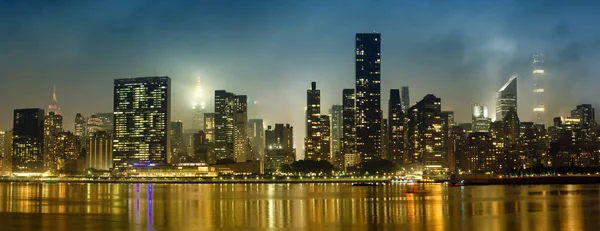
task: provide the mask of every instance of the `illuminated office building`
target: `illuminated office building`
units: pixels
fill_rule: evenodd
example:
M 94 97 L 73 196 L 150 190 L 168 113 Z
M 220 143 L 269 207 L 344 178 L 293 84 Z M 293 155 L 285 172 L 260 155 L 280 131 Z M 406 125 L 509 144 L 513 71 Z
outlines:
M 275 124 L 274 130 L 269 124 L 265 132 L 265 168 L 272 171 L 276 171 L 280 169 L 282 164 L 292 164 L 295 160 L 295 154 L 293 146 L 293 127 L 288 124 Z
M 404 151 L 408 151 L 405 161 L 405 166 L 416 171 L 425 170 L 438 170 L 442 168 L 447 168 L 447 158 L 443 149 L 443 125 L 441 109 L 441 99 L 430 94 L 425 96 L 422 100 L 418 102 L 409 109 L 407 128 L 407 147 Z
M 80 138 L 86 137 L 86 125 L 87 123 L 86 118 L 79 113 L 77 113 L 75 119 L 75 128 L 74 135 Z
M 342 118 L 343 116 L 342 133 L 343 133 L 342 140 L 342 148 L 344 156 L 347 154 L 356 154 L 355 137 L 355 98 L 354 89 L 344 89 L 342 97 L 343 109 Z
M 114 127 L 113 120 L 114 114 L 112 113 L 96 113 L 98 114 L 94 114 L 87 118 L 86 130 L 87 136 L 87 137 L 91 137 L 95 133 L 100 131 L 104 131 L 112 135 Z
M 320 160 L 321 158 L 319 151 L 320 149 L 319 147 L 321 143 L 321 136 L 320 132 L 321 126 L 320 101 L 320 90 L 316 88 L 316 82 L 311 82 L 311 89 L 307 90 L 306 118 L 305 120 L 306 124 L 305 149 L 305 158 L 311 160 Z
M 517 111 L 517 78 L 518 77 L 514 76 L 509 79 L 497 93 L 496 104 L 496 121 L 502 121 L 508 112 L 511 108 Z
M 472 111 L 472 132 L 489 132 L 491 122 L 491 118 L 488 117 L 488 111 L 487 107 L 476 103 L 477 104 L 473 104 Z
M 186 157 L 187 150 L 186 149 L 184 142 L 183 129 L 183 125 L 182 121 L 171 121 L 170 133 L 171 143 L 171 152 L 173 163 L 179 163 L 181 159 Z M 177 159 L 174 158 L 176 157 Z
M 330 110 L 331 118 L 331 145 L 332 163 L 339 169 L 343 169 L 344 161 L 344 156 L 342 150 L 343 125 L 343 105 L 333 105 Z
M 402 164 L 402 160 L 404 152 L 404 120 L 405 120 L 403 107 L 404 107 L 403 102 L 400 97 L 400 91 L 397 89 L 390 89 L 390 98 L 388 104 L 388 124 L 387 128 L 388 138 L 388 149 L 389 157 L 388 159 L 396 164 Z
M 12 156 L 12 165 L 13 173 L 21 173 L 25 172 L 40 173 L 44 172 L 44 166 L 43 162 L 44 158 L 43 154 L 44 146 L 44 109 L 32 108 L 30 109 L 18 109 L 14 110 L 13 132 L 13 138 L 12 147 L 13 151 Z
M 361 161 L 381 158 L 381 131 L 382 115 L 380 102 L 381 94 L 380 63 L 381 65 L 381 35 L 378 33 L 356 33 L 355 62 L 356 84 L 356 101 L 355 105 L 356 109 L 356 150 Z
M 52 111 L 47 115 L 45 116 L 44 123 L 44 171 L 53 170 L 57 170 L 58 159 L 61 150 L 59 149 L 60 145 L 59 140 L 60 135 L 63 131 L 63 116 L 56 114 Z
M 215 93 L 214 134 L 215 140 L 215 146 L 214 151 L 216 156 L 216 160 L 225 159 L 232 159 L 239 162 L 245 162 L 247 158 L 248 147 L 247 135 L 246 131 L 247 127 L 247 97 L 244 95 L 238 95 L 222 90 L 217 90 Z
M 139 77 L 135 78 L 116 79 L 114 82 L 114 138 L 113 161 L 115 167 L 121 167 L 133 165 L 145 165 L 170 163 L 170 121 L 171 81 L 169 77 Z
M 580 119 L 581 128 L 590 129 L 595 125 L 596 125 L 595 116 L 595 110 L 592 106 L 591 104 L 580 104 L 582 105 L 577 105 L 576 109 L 572 110 L 571 113 L 571 118 L 578 119 Z

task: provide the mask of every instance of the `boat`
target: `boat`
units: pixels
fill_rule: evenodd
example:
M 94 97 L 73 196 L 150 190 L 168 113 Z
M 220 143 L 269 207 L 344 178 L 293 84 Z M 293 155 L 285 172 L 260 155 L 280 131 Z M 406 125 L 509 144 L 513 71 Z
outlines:
M 373 183 L 353 183 L 352 186 L 378 186 L 377 184 Z

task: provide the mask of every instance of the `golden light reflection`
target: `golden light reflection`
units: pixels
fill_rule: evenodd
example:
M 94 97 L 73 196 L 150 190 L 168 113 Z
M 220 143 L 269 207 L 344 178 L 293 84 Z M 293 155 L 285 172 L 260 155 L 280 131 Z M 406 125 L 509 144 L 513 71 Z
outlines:
M 0 221 L 4 225 L 24 225 L 29 221 L 36 220 L 36 224 L 56 230 L 73 228 L 82 229 L 88 226 L 101 230 L 127 229 L 132 230 L 261 230 L 265 229 L 342 230 L 600 230 L 597 218 L 598 204 L 600 193 L 598 186 L 592 185 L 496 186 L 449 187 L 438 184 L 431 184 L 424 186 L 428 193 L 405 193 L 407 187 L 403 185 L 389 185 L 377 187 L 354 187 L 344 184 L 184 184 L 84 184 L 0 183 L 0 214 L 19 213 L 24 219 L 4 219 L 5 215 L 0 215 Z

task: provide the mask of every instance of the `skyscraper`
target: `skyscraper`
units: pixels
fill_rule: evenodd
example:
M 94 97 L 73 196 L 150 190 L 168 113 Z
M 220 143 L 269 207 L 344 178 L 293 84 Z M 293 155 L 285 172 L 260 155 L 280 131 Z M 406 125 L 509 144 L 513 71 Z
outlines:
M 381 59 L 381 35 L 378 33 L 356 33 L 356 66 L 355 64 L 356 78 L 356 150 L 361 160 L 362 161 L 381 158 L 381 129 L 382 117 L 380 101 L 381 93 L 380 69 Z
M 408 109 L 411 107 L 410 100 L 409 91 L 409 87 L 407 86 L 403 86 L 401 89 L 401 99 L 402 109 L 404 114 L 407 114 Z
M 86 126 L 87 122 L 85 118 L 86 117 L 83 117 L 81 113 L 77 113 L 75 119 L 75 130 L 74 135 L 78 137 L 78 138 L 82 138 L 86 136 Z
M 179 163 L 182 159 L 186 157 L 186 150 L 184 142 L 183 131 L 183 125 L 182 121 L 171 121 L 170 132 L 171 145 L 171 149 L 172 161 L 175 163 Z M 192 156 L 192 153 L 188 154 Z
M 592 128 L 592 126 L 596 125 L 595 116 L 595 111 L 591 104 L 581 104 L 576 107 L 576 109 L 572 110 L 571 113 L 571 118 L 578 119 L 580 119 L 580 123 L 582 127 L 583 128 L 588 129 Z
M 45 116 L 44 123 L 44 171 L 53 170 L 57 170 L 58 159 L 61 154 L 59 139 L 60 135 L 63 131 L 63 116 L 56 114 L 53 110 L 47 115 Z
M 170 77 L 146 77 L 115 79 L 114 84 L 114 137 L 113 160 L 115 167 L 123 167 L 140 164 L 144 165 L 149 164 L 155 164 L 170 163 L 170 120 L 171 82 Z
M 311 82 L 311 89 L 307 90 L 306 122 L 305 150 L 305 159 L 314 160 L 319 159 L 319 148 L 321 140 L 320 128 L 321 128 L 320 101 L 320 90 L 316 89 L 316 82 Z
M 387 130 L 389 142 L 389 160 L 397 164 L 402 164 L 402 160 L 404 151 L 404 108 L 405 104 L 400 97 L 400 91 L 397 89 L 390 89 L 390 98 L 388 104 L 388 130 Z
M 330 110 L 331 118 L 331 144 L 332 162 L 338 169 L 342 169 L 344 161 L 343 157 L 342 148 L 343 126 L 343 109 L 344 109 L 342 105 L 333 105 Z
M 43 166 L 44 130 L 44 109 L 32 108 L 30 109 L 18 109 L 14 110 L 13 135 L 13 142 L 12 147 L 13 151 L 12 160 L 13 173 L 24 172 L 42 173 L 44 170 Z
M 476 103 L 474 105 L 473 103 L 472 118 L 472 132 L 489 132 L 491 121 L 491 120 L 488 116 L 488 111 L 487 107 Z
M 198 132 L 196 131 L 204 129 L 204 117 L 205 103 L 203 98 L 203 94 L 202 87 L 200 80 L 197 80 L 197 81 L 194 93 L 194 97 L 192 107 L 192 129 L 197 130 L 194 132 Z
M 253 151 L 255 155 L 251 158 L 254 160 L 263 160 L 265 152 L 265 136 L 264 132 L 265 132 L 263 121 L 262 119 L 250 119 L 248 129 L 248 136 L 250 140 Z
M 438 169 L 447 167 L 447 160 L 443 148 L 443 138 L 441 112 L 441 99 L 430 94 L 425 96 L 422 100 L 413 105 L 409 110 L 408 116 L 407 133 L 407 156 L 405 166 L 417 170 Z
M 113 151 L 113 146 L 112 136 L 108 132 L 104 131 L 99 131 L 92 134 L 88 139 L 87 145 L 88 145 L 87 151 L 86 162 L 86 166 L 89 168 L 93 168 L 99 170 L 109 170 L 113 165 L 113 161 L 112 157 Z
M 319 141 L 318 154 L 316 158 L 318 160 L 325 160 L 330 161 L 331 159 L 331 126 L 330 117 L 327 115 L 321 115 L 320 118 L 319 128 L 319 132 L 318 132 L 320 136 Z
M 344 89 L 342 97 L 343 107 L 343 126 L 342 130 L 343 134 L 342 139 L 342 146 L 343 154 L 356 154 L 355 137 L 355 98 L 354 89 Z
M 496 121 L 502 121 L 510 109 L 513 108 L 517 111 L 517 77 L 513 75 L 497 93 L 496 104 Z
M 544 54 L 535 54 L 533 57 L 533 69 L 534 91 L 533 89 L 534 95 L 534 102 L 535 102 L 533 111 L 536 124 L 544 124 L 545 100 L 545 73 L 543 65 L 544 61 Z
M 238 95 L 222 90 L 217 90 L 215 93 L 215 130 L 214 134 L 215 140 L 215 150 L 216 160 L 225 159 L 231 159 L 242 162 L 245 162 L 247 157 L 247 135 L 246 131 L 247 125 L 247 97 L 244 95 Z

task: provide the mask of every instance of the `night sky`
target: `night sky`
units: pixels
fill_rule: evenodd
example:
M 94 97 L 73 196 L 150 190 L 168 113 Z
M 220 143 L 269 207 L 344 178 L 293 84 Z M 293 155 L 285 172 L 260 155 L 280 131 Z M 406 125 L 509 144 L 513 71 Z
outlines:
M 514 74 L 519 75 L 519 116 L 522 121 L 531 121 L 532 115 L 531 55 L 544 52 L 546 59 L 546 70 L 551 86 L 548 86 L 547 123 L 555 116 L 568 116 L 570 110 L 582 102 L 599 106 L 600 93 L 597 89 L 600 83 L 600 32 L 598 28 L 600 3 L 589 1 L 435 1 L 340 1 L 279 0 L 275 1 L 143 1 L 139 0 L 93 1 L 40 1 L 0 0 L 0 129 L 11 129 L 13 108 L 40 107 L 46 109 L 52 98 L 52 88 L 55 83 L 66 129 L 73 129 L 74 114 L 80 112 L 87 116 L 99 112 L 112 112 L 113 78 L 166 75 L 172 77 L 172 120 L 180 119 L 189 127 L 194 86 L 198 77 L 202 82 L 208 111 L 213 112 L 213 90 L 222 89 L 239 94 L 246 94 L 254 104 L 249 107 L 249 118 L 263 118 L 267 124 L 291 123 L 295 130 L 295 142 L 300 158 L 303 152 L 304 125 L 303 121 L 306 93 L 311 81 L 317 81 L 317 88 L 321 89 L 322 113 L 328 111 L 332 104 L 341 104 L 342 88 L 354 88 L 354 37 L 357 32 L 382 32 L 382 100 L 385 114 L 390 89 L 409 85 L 412 104 L 430 92 L 441 98 L 443 110 L 454 110 L 458 122 L 470 122 L 470 105 L 477 102 L 488 106 L 494 118 L 495 92 Z

